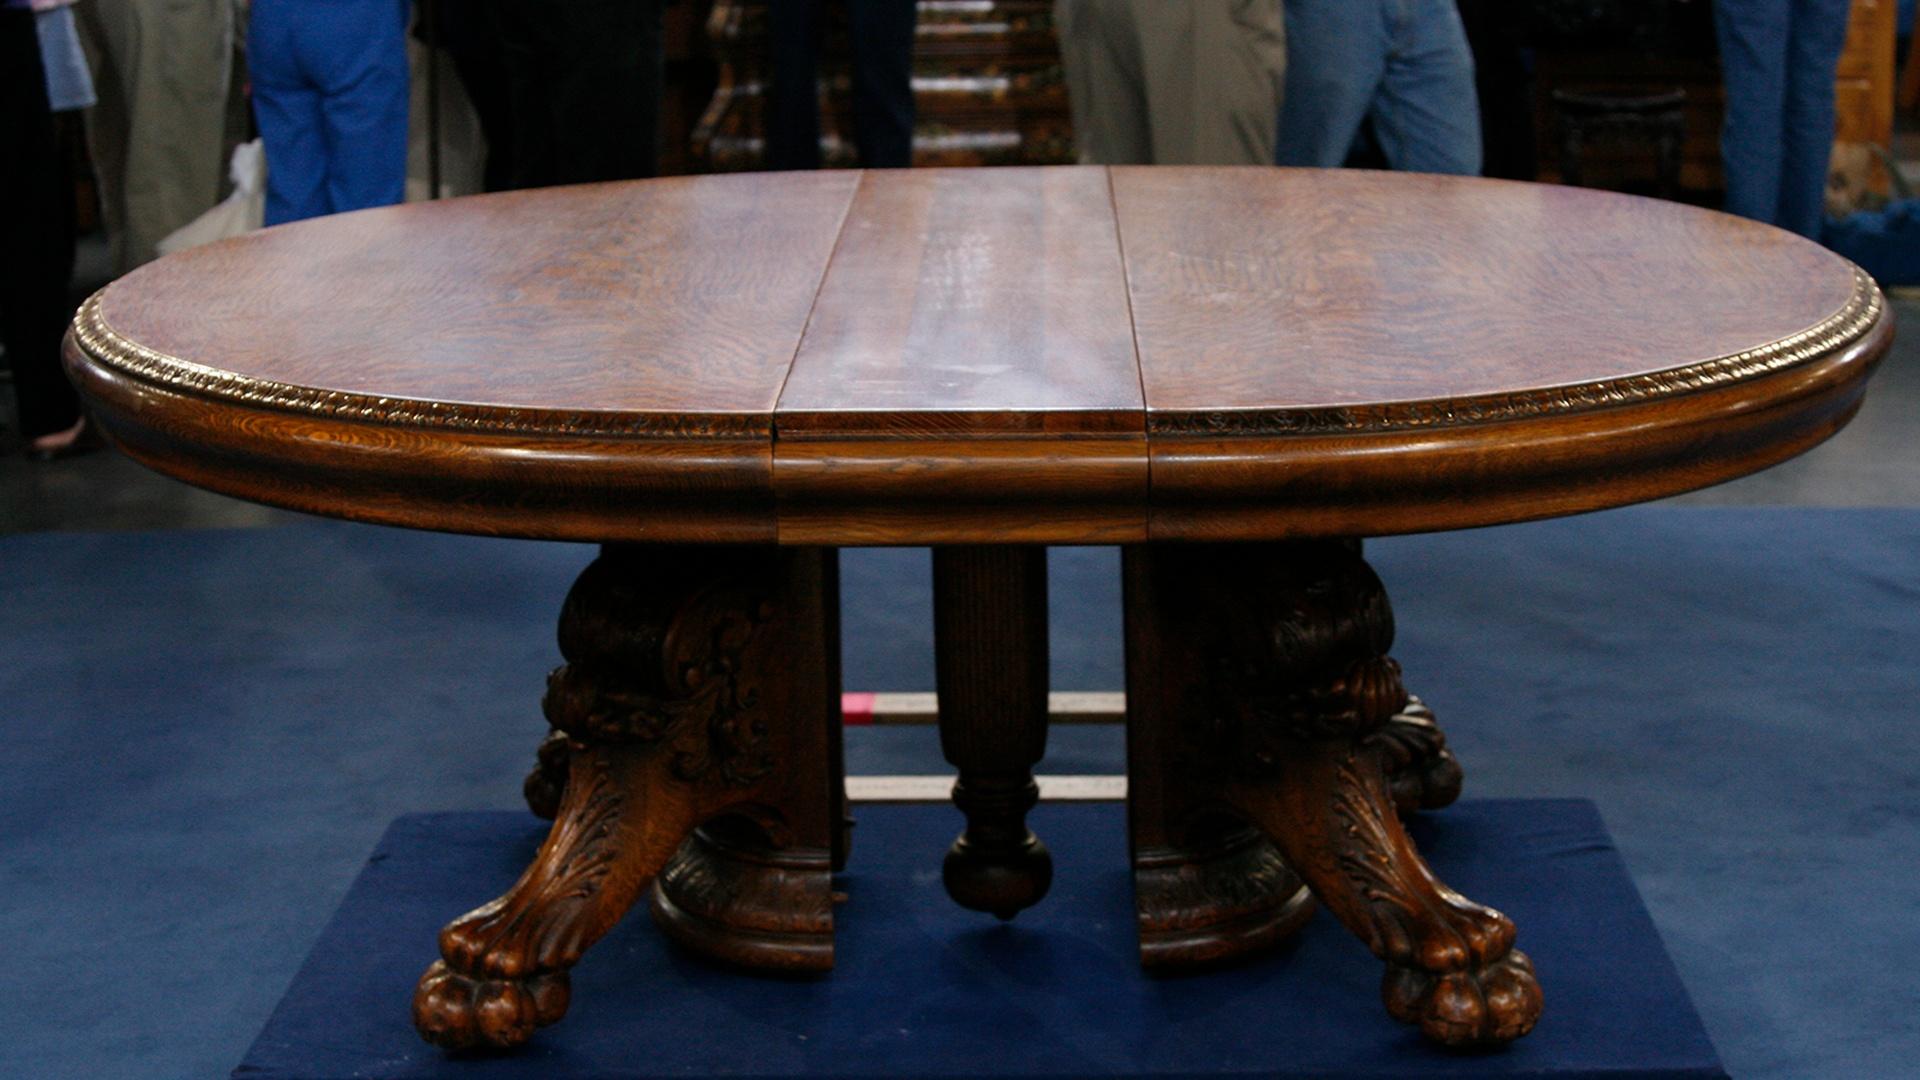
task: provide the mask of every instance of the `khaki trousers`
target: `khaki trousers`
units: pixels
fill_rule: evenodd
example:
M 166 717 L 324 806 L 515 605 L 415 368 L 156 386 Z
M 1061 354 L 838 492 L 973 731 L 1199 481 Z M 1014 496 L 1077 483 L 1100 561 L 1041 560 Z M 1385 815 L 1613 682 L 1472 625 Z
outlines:
M 103 221 L 112 239 L 115 265 L 121 273 L 156 257 L 157 242 L 217 204 L 227 170 L 230 86 L 234 79 L 235 20 L 232 0 L 90 0 L 75 7 L 81 36 L 95 80 L 99 103 L 89 117 L 89 142 L 100 187 Z
M 1055 12 L 1080 160 L 1098 164 L 1272 164 L 1285 70 L 1285 35 L 1281 0 L 1056 0 Z

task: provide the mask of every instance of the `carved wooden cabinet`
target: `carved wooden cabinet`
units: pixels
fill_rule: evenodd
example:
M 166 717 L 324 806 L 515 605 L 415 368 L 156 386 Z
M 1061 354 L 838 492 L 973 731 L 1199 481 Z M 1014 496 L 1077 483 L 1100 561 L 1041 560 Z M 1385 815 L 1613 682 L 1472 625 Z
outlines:
M 915 41 L 913 84 L 917 116 L 914 143 L 914 165 L 1057 164 L 1073 159 L 1071 120 L 1049 0 L 921 0 Z M 716 0 L 707 25 L 720 70 L 714 96 L 693 135 L 694 157 L 712 171 L 740 171 L 764 166 L 764 104 L 770 76 L 767 48 L 767 0 Z M 822 56 L 821 101 L 822 161 L 829 166 L 850 166 L 857 162 L 851 128 L 844 22 L 837 5 L 828 3 Z
M 1853 0 L 1847 39 L 1837 66 L 1835 100 L 1836 112 L 1835 149 L 1851 144 L 1869 144 L 1890 150 L 1894 128 L 1897 16 L 1895 0 Z M 1891 184 L 1885 170 L 1876 159 L 1872 164 L 1866 181 L 1871 189 L 1885 194 Z

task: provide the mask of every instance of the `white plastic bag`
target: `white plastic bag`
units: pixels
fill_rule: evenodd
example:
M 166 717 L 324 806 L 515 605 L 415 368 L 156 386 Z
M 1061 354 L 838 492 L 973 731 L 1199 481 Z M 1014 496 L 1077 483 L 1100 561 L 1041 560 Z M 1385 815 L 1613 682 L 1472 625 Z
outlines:
M 230 163 L 230 175 L 236 188 L 226 199 L 205 213 L 162 239 L 157 245 L 159 253 L 164 255 L 259 229 L 263 225 L 267 166 L 262 141 L 257 139 L 236 147 Z

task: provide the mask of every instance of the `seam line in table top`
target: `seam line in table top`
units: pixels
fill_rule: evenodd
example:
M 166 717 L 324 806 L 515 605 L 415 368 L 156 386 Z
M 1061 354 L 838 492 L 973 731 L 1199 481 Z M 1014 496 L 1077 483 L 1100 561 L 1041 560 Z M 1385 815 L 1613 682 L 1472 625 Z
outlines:
M 1140 390 L 1141 434 L 1147 445 L 1145 468 L 1147 472 L 1146 484 L 1150 499 L 1152 488 L 1152 468 L 1150 407 L 1144 380 L 1144 368 L 1134 307 L 1132 282 L 1127 257 L 1125 238 L 1121 226 L 1113 168 L 1107 165 L 1104 169 L 1114 236 L 1120 262 L 1121 286 L 1128 313 L 1129 331 L 1135 368 L 1136 381 Z
M 825 261 L 821 268 L 807 313 L 794 346 L 767 419 L 769 446 L 778 440 L 778 418 L 787 388 L 810 329 L 822 294 L 836 260 L 847 225 L 851 218 L 851 211 L 867 181 L 868 170 L 861 169 L 857 180 L 850 188 Z

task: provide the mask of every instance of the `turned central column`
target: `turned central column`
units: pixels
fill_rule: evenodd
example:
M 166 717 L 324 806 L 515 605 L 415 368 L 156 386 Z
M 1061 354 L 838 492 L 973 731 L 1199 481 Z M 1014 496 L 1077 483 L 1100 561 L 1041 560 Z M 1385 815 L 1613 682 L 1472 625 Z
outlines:
M 1008 919 L 1043 898 L 1052 880 L 1052 857 L 1024 820 L 1039 796 L 1031 769 L 1044 754 L 1048 713 L 1046 554 L 1043 546 L 947 546 L 934 549 L 934 612 L 939 724 L 944 755 L 960 771 L 952 796 L 968 823 L 944 860 L 944 885 L 960 905 Z

